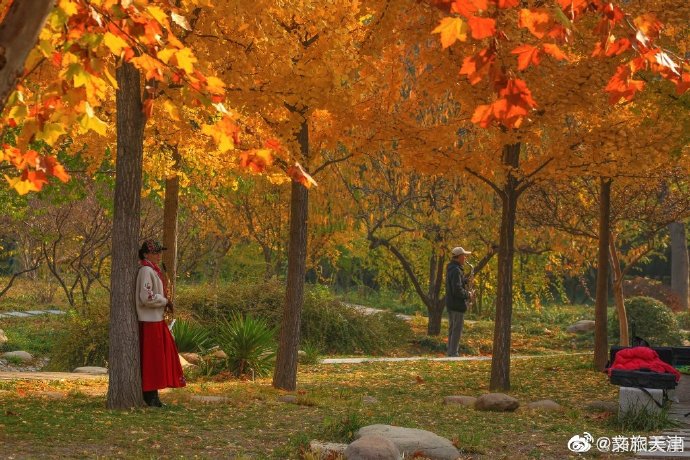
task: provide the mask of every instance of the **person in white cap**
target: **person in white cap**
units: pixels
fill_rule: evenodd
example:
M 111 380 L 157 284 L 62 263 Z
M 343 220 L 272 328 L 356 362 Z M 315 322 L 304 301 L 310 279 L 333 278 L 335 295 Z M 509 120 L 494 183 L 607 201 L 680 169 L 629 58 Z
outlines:
M 459 345 L 464 323 L 464 314 L 467 309 L 467 305 L 470 294 L 468 288 L 469 279 L 465 276 L 463 267 L 467 257 L 471 252 L 466 250 L 461 247 L 456 247 L 451 250 L 451 259 L 446 268 L 446 307 L 448 311 L 449 326 L 447 356 L 451 357 L 455 357 L 459 356 Z

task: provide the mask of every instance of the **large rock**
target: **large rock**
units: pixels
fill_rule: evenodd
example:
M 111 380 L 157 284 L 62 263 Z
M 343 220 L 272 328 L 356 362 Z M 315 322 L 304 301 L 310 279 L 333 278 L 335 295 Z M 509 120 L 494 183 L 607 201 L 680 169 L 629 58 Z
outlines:
M 475 403 L 475 409 L 485 411 L 495 411 L 499 412 L 512 411 L 516 410 L 519 406 L 519 401 L 511 396 L 501 393 L 489 393 L 479 397 Z
M 220 350 L 217 350 L 211 354 L 210 353 L 210 357 L 218 359 L 226 359 L 229 357 L 228 356 L 224 351 L 219 349 Z
M 180 356 L 186 360 L 188 364 L 195 365 L 199 365 L 202 361 L 202 360 L 199 354 L 195 353 L 180 353 Z
M 9 358 L 12 359 L 12 358 L 17 359 L 23 362 L 28 362 L 33 360 L 34 359 L 32 355 L 25 351 L 13 351 L 11 352 L 7 352 L 2 354 L 1 356 L 5 358 Z
M 366 435 L 356 440 L 346 447 L 344 453 L 345 460 L 400 460 L 401 456 L 397 446 L 388 438 L 378 435 Z
M 181 367 L 184 369 L 190 367 L 197 367 L 193 364 L 192 364 L 189 362 L 180 354 L 181 355 L 178 355 Z
M 0 329 L 0 345 L 8 342 L 9 340 L 6 335 L 2 329 Z
M 108 374 L 108 369 L 103 367 L 89 366 L 86 366 L 82 367 L 74 368 L 73 373 L 79 373 L 97 375 L 104 375 Z
M 473 407 L 475 405 L 477 398 L 469 396 L 445 396 L 444 399 L 444 405 L 458 405 L 469 406 Z
M 355 434 L 356 439 L 374 435 L 386 438 L 393 442 L 401 454 L 408 458 L 416 455 L 420 455 L 435 460 L 457 460 L 460 454 L 457 448 L 447 439 L 426 430 L 407 428 L 380 424 L 376 424 L 360 428 Z
M 551 400 L 541 400 L 533 402 L 528 403 L 526 406 L 527 409 L 545 411 L 562 411 L 563 407 L 557 403 Z
M 566 330 L 566 332 L 571 333 L 583 333 L 587 332 L 594 331 L 595 327 L 595 321 L 591 320 L 581 320 L 569 326 Z

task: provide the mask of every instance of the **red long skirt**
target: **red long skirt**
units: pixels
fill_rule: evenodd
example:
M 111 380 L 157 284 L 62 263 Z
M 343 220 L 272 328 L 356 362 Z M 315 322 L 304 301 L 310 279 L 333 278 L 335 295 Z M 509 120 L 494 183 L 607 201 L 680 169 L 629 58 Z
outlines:
M 184 387 L 186 383 L 180 363 L 176 345 L 165 321 L 158 322 L 139 322 L 142 380 L 142 391 L 151 391 L 166 388 L 173 388 Z

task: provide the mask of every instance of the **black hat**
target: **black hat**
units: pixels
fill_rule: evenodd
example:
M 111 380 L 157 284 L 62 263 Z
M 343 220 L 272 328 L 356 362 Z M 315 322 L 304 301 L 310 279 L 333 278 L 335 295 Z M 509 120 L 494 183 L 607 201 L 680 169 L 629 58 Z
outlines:
M 164 247 L 160 241 L 152 239 L 146 239 L 143 243 L 139 251 L 139 255 L 140 259 L 143 259 L 144 254 L 159 253 L 168 249 Z

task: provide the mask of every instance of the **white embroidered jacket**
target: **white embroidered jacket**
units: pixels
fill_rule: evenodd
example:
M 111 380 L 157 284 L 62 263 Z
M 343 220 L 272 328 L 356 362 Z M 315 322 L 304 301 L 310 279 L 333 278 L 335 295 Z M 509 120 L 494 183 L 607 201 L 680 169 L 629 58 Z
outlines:
M 136 287 L 136 308 L 139 321 L 148 322 L 156 322 L 163 321 L 164 317 L 164 309 L 169 300 L 164 296 L 163 286 L 162 282 L 155 271 L 151 268 L 147 266 L 141 266 L 138 271 Z

